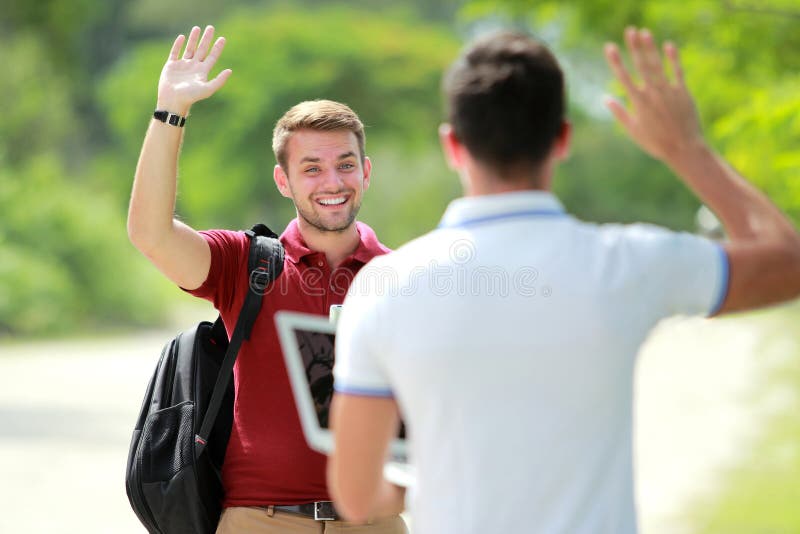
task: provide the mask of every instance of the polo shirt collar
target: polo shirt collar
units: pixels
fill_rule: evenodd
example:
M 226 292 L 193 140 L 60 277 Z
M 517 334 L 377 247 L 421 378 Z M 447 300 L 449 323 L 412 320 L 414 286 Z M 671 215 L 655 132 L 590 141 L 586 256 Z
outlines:
M 297 265 L 304 257 L 319 253 L 307 246 L 300 232 L 297 217 L 288 224 L 280 238 L 285 250 L 285 258 Z M 379 242 L 375 233 L 369 226 L 356 220 L 356 228 L 359 234 L 360 240 L 357 248 L 349 258 L 364 264 L 370 261 L 373 257 L 387 253 L 390 250 Z
M 483 195 L 459 198 L 452 201 L 445 212 L 439 226 L 441 228 L 470 226 L 495 220 L 520 217 L 541 217 L 546 218 L 565 215 L 564 208 L 558 199 L 549 191 L 528 190 L 488 195 Z

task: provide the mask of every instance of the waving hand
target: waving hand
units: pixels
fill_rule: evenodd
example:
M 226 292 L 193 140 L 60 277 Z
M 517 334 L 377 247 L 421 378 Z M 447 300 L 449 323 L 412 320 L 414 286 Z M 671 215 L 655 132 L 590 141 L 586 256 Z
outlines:
M 650 31 L 628 28 L 625 32 L 625 40 L 636 71 L 641 81 L 637 83 L 622 63 L 619 50 L 615 44 L 606 44 L 605 56 L 616 78 L 624 87 L 629 103 L 628 109 L 615 99 L 607 100 L 607 106 L 635 142 L 652 156 L 663 161 L 669 161 L 685 148 L 703 144 L 703 136 L 693 99 L 685 84 L 677 49 L 673 43 L 665 43 L 663 49 L 672 70 L 672 80 L 667 77 L 663 60 Z
M 184 35 L 179 35 L 174 42 L 168 58 L 162 70 L 158 87 L 158 108 L 185 115 L 192 104 L 198 101 L 209 97 L 225 83 L 232 71 L 226 68 L 213 79 L 208 79 L 209 73 L 218 59 L 225 45 L 225 39 L 220 37 L 211 45 L 214 35 L 214 26 L 207 26 L 200 39 L 200 28 L 196 26 L 191 30 L 187 41 Z M 182 56 L 180 54 L 184 48 Z

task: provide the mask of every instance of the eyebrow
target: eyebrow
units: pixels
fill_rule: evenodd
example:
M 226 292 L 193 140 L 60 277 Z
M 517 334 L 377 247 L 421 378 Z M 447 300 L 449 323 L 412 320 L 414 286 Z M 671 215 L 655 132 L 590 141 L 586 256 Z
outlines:
M 321 162 L 321 159 L 317 157 L 306 156 L 306 157 L 301 158 L 300 163 L 310 162 L 313 163 L 317 163 Z M 339 155 L 337 159 L 341 160 L 356 156 L 355 152 L 349 151 Z

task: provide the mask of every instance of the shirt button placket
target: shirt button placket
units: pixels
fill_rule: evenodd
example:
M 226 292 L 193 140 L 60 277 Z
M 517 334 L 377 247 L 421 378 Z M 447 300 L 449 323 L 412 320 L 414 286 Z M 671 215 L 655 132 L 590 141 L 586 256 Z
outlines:
M 321 274 L 319 287 L 323 292 L 323 305 L 322 310 L 323 314 L 327 314 L 329 306 L 329 292 L 330 274 L 326 268 L 326 260 L 320 255 L 316 263 L 322 272 Z

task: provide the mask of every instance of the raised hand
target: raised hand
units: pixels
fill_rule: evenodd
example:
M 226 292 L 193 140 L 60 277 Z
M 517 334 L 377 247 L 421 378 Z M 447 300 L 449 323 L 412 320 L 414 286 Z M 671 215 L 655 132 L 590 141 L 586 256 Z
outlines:
M 225 45 L 225 39 L 220 36 L 209 50 L 214 34 L 214 26 L 207 26 L 200 39 L 200 28 L 196 26 L 191 29 L 187 42 L 184 35 L 179 35 L 174 42 L 168 58 L 162 70 L 158 87 L 158 108 L 182 115 L 186 115 L 191 105 L 195 102 L 209 97 L 225 83 L 232 71 L 226 68 L 213 79 L 208 79 L 209 72 L 213 68 Z M 186 46 L 181 58 L 180 53 L 186 40 Z
M 692 98 L 685 84 L 677 49 L 674 44 L 668 42 L 663 45 L 664 54 L 669 60 L 673 79 L 668 78 L 663 60 L 650 32 L 645 29 L 626 28 L 625 40 L 640 82 L 634 81 L 622 62 L 619 50 L 615 44 L 610 43 L 605 46 L 605 57 L 615 76 L 624 87 L 629 103 L 628 109 L 615 99 L 610 98 L 605 102 L 612 113 L 636 143 L 652 156 L 668 163 L 681 154 L 685 149 L 701 146 L 704 142 L 696 109 Z

